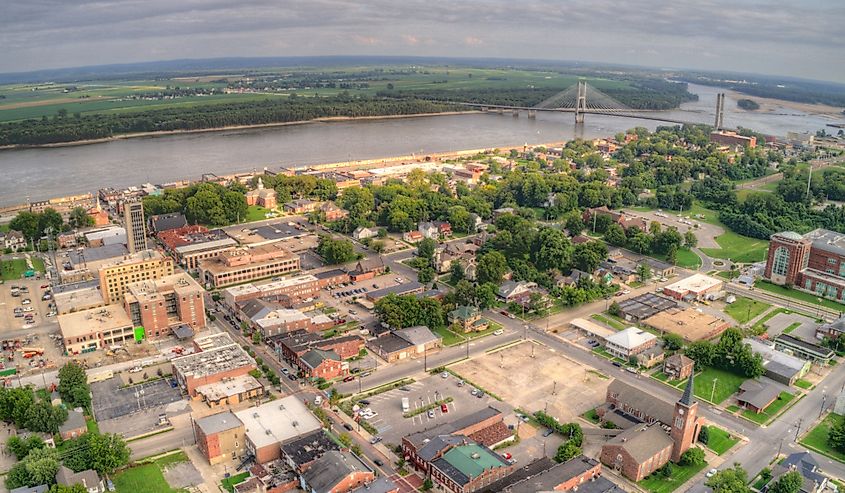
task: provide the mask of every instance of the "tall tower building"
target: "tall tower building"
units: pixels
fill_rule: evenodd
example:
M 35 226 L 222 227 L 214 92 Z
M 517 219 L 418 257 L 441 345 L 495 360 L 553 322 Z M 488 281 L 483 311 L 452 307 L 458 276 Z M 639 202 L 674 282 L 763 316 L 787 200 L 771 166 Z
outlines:
M 688 379 L 684 392 L 681 398 L 675 405 L 672 426 L 670 436 L 674 444 L 672 452 L 671 462 L 679 463 L 681 457 L 692 445 L 696 441 L 699 430 L 699 425 L 697 417 L 698 402 L 694 400 L 694 371 Z
M 146 249 L 146 236 L 143 203 L 139 200 L 124 203 L 124 219 L 127 236 L 127 247 L 130 253 L 138 252 Z

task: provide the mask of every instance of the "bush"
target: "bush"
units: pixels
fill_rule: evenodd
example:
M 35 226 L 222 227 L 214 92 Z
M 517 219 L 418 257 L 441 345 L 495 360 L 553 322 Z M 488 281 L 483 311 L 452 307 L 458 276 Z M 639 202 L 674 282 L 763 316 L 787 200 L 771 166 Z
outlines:
M 706 445 L 708 444 L 709 440 L 709 427 L 707 426 L 703 426 L 700 431 L 699 434 L 698 441 Z
M 705 455 L 703 450 L 694 446 L 682 454 L 680 461 L 680 465 L 685 466 L 697 466 L 701 465 L 705 463 Z

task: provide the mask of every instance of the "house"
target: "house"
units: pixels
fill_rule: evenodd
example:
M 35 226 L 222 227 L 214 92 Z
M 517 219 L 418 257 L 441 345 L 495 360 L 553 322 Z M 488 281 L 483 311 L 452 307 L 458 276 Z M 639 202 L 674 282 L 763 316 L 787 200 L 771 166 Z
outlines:
M 481 313 L 478 308 L 470 306 L 459 306 L 448 314 L 448 320 L 454 326 L 458 326 L 464 333 L 476 331 L 482 331 L 489 327 L 489 321 L 481 317 Z
M 753 352 L 760 355 L 763 362 L 764 371 L 764 376 L 780 383 L 787 385 L 793 385 L 795 381 L 807 374 L 810 370 L 811 364 L 810 362 L 778 350 L 771 344 L 756 338 L 745 338 L 742 343 L 748 344 Z
M 615 356 L 627 361 L 633 356 L 635 356 L 657 345 L 657 337 L 650 333 L 635 327 L 629 327 L 612 335 L 606 339 L 606 350 Z
M 368 342 L 367 346 L 385 360 L 390 362 L 427 354 L 427 352 L 441 347 L 442 339 L 426 327 L 422 326 L 416 326 L 388 332 Z
M 63 440 L 67 440 L 78 437 L 88 432 L 86 421 L 82 413 L 71 409 L 68 412 L 68 418 L 59 428 L 59 432 Z
M 245 444 L 244 435 L 246 430 L 243 423 L 231 411 L 226 411 L 199 418 L 193 421 L 195 437 L 198 449 L 211 466 L 225 461 L 230 458 L 235 459 L 243 453 Z
M 354 230 L 352 234 L 353 238 L 360 241 L 364 239 L 376 237 L 378 234 L 378 228 L 372 228 L 360 226 Z
M 345 210 L 339 207 L 333 202 L 325 202 L 319 206 L 319 210 L 324 216 L 326 221 L 336 221 L 344 218 L 348 216 L 348 211 Z
M 817 339 L 822 340 L 826 337 L 832 339 L 837 339 L 845 330 L 845 316 L 842 317 L 832 322 L 823 324 L 817 327 L 815 335 Z
M 497 292 L 497 296 L 506 302 L 515 301 L 524 298 L 528 298 L 533 290 L 537 288 L 537 284 L 533 282 L 519 281 L 510 281 L 510 280 L 502 283 Z
M 668 376 L 670 380 L 682 380 L 688 378 L 693 372 L 695 364 L 694 360 L 680 353 L 676 353 L 666 358 L 663 363 L 663 373 Z
M 353 269 L 349 273 L 350 279 L 354 282 L 371 279 L 384 273 L 386 268 L 384 262 L 380 256 L 374 256 L 362 259 L 358 261 Z
M 303 214 L 316 211 L 321 203 L 306 199 L 297 199 L 284 203 L 284 211 L 290 214 Z
M 426 237 L 418 230 L 414 230 L 403 233 L 403 241 L 414 244 L 419 242 Z
M 329 380 L 349 375 L 348 363 L 343 362 L 338 354 L 330 350 L 312 349 L 301 356 L 299 360 L 302 364 L 301 369 L 304 373 L 306 377 L 311 379 L 322 378 Z
M 14 252 L 26 248 L 27 244 L 25 237 L 21 232 L 15 230 L 11 230 L 5 233 L 0 232 L 0 243 L 5 250 L 10 250 Z
M 740 387 L 737 399 L 741 406 L 751 410 L 758 414 L 765 411 L 773 402 L 779 398 L 780 391 L 776 386 L 757 380 L 750 379 L 743 382 Z
M 440 233 L 439 229 L 435 223 L 431 222 L 420 222 L 418 226 L 418 230 L 422 235 L 423 237 L 433 239 L 440 239 Z
M 673 276 L 676 271 L 676 267 L 674 265 L 648 257 L 642 260 L 642 263 L 648 266 L 651 270 L 653 277 L 662 278 Z
M 601 462 L 619 472 L 629 479 L 636 482 L 653 473 L 670 461 L 677 463 L 683 454 L 696 442 L 703 420 L 697 416 L 698 403 L 693 398 L 694 374 L 690 374 L 681 398 L 673 405 L 641 389 L 615 380 L 608 387 L 605 405 L 598 409 L 602 421 L 610 420 L 626 429 L 606 442 L 602 447 L 600 455 Z
M 348 451 L 331 450 L 326 452 L 323 456 L 315 460 L 311 467 L 301 475 L 301 488 L 308 493 L 347 493 L 375 479 L 374 471 L 367 466 L 360 458 Z
M 86 489 L 88 493 L 102 493 L 106 491 L 103 481 L 99 476 L 96 471 L 89 469 L 76 473 L 62 464 L 58 470 L 55 478 L 58 485 L 66 486 L 70 487 L 76 484 L 81 484 Z
M 572 269 L 571 273 L 566 276 L 559 274 L 555 277 L 555 282 L 558 287 L 562 287 L 569 286 L 573 287 L 577 286 L 582 279 L 590 281 L 594 281 L 594 277 L 592 274 L 576 269 Z
M 766 492 L 769 486 L 778 481 L 780 477 L 789 472 L 796 471 L 800 473 L 803 479 L 799 493 L 818 493 L 824 490 L 828 485 L 828 477 L 823 474 L 818 463 L 809 452 L 804 451 L 791 454 L 785 458 L 782 462 L 778 463 L 772 467 L 772 477 L 767 486 L 763 491 Z

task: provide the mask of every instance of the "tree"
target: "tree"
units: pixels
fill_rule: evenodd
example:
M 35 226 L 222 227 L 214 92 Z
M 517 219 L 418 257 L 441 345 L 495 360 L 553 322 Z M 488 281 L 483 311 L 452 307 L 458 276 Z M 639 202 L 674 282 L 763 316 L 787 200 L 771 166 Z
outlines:
M 74 362 L 69 362 L 59 370 L 59 380 L 58 391 L 63 400 L 74 407 L 81 407 L 86 408 L 90 407 L 91 402 L 90 389 L 87 382 L 87 375 L 82 367 Z
M 60 427 L 67 418 L 67 410 L 61 407 L 53 406 L 50 402 L 39 400 L 32 404 L 25 413 L 25 427 L 31 431 L 51 433 L 52 434 L 58 433 Z
M 667 462 L 660 470 L 660 474 L 665 478 L 671 478 L 673 473 L 674 472 L 673 467 L 671 462 Z
M 12 435 L 7 441 L 6 445 L 7 449 L 14 454 L 19 461 L 24 459 L 29 453 L 32 450 L 46 447 L 44 442 L 38 435 L 32 435 L 26 439 L 22 439 L 16 435 Z
M 68 486 L 56 484 L 52 485 L 49 490 L 49 493 L 89 493 L 86 487 L 79 483 L 77 483 L 71 486 Z
M 436 275 L 436 273 L 432 267 L 428 266 L 418 271 L 418 282 L 425 284 L 429 283 L 433 281 Z
M 568 440 L 561 445 L 560 445 L 554 457 L 555 461 L 560 463 L 565 462 L 581 454 L 581 450 L 572 440 Z
M 839 420 L 835 425 L 831 427 L 828 436 L 828 443 L 834 448 L 840 451 L 845 451 L 845 421 Z
M 665 333 L 662 337 L 664 344 L 664 349 L 672 351 L 682 349 L 684 342 L 683 338 L 680 335 L 672 333 Z
M 349 240 L 340 239 L 336 240 L 328 236 L 320 236 L 316 252 L 330 264 L 342 264 L 355 260 L 356 256 L 353 243 Z
M 422 487 L 422 491 L 427 491 L 431 490 L 434 486 L 434 485 L 431 479 L 427 477 L 424 481 Z
M 747 472 L 736 462 L 733 467 L 719 471 L 710 478 L 706 480 L 705 485 L 711 488 L 714 493 L 751 493 L 751 490 L 747 484 Z
M 684 245 L 688 248 L 692 248 L 696 247 L 698 242 L 697 238 L 694 233 L 690 230 L 684 234 Z
M 646 263 L 642 263 L 637 266 L 637 274 L 641 282 L 647 282 L 652 276 L 652 271 L 649 265 L 645 264 Z
M 55 449 L 47 448 L 32 450 L 26 458 L 24 462 L 26 471 L 29 477 L 28 485 L 49 484 L 53 482 L 59 467 L 59 460 L 58 453 Z
M 430 238 L 425 238 L 418 243 L 417 252 L 418 257 L 429 261 L 433 258 L 434 252 L 437 244 L 436 241 Z
M 709 440 L 709 426 L 703 426 L 699 432 L 698 441 L 706 445 L 708 444 Z
M 95 225 L 94 224 L 94 220 L 87 212 L 85 208 L 81 207 L 76 207 L 71 210 L 69 215 L 68 222 L 71 227 L 76 229 Z
M 650 251 L 652 242 L 651 237 L 646 233 L 641 231 L 636 233 L 628 239 L 628 243 L 631 248 L 639 253 L 643 254 Z
M 92 434 L 88 439 L 90 454 L 92 461 L 91 467 L 102 475 L 107 475 L 112 473 L 117 469 L 127 464 L 129 460 L 129 450 L 123 438 L 117 434 L 107 433 L 105 434 Z
M 478 261 L 476 274 L 478 282 L 483 284 L 488 282 L 497 285 L 501 283 L 504 275 L 508 270 L 507 261 L 504 255 L 497 251 L 492 251 L 482 255 Z
M 459 262 L 453 261 L 450 266 L 450 281 L 452 284 L 456 284 L 465 278 L 465 271 L 463 265 Z
M 683 453 L 680 459 L 680 465 L 685 466 L 697 466 L 701 465 L 705 463 L 705 455 L 703 450 L 696 447 L 692 447 Z
M 782 475 L 779 479 L 769 486 L 767 491 L 773 493 L 798 493 L 802 487 L 803 478 L 800 472 L 796 471 L 791 471 Z
M 614 246 L 623 246 L 627 243 L 627 239 L 626 234 L 623 228 L 619 225 L 614 223 L 609 226 L 606 231 L 604 235 L 605 240 L 610 244 Z

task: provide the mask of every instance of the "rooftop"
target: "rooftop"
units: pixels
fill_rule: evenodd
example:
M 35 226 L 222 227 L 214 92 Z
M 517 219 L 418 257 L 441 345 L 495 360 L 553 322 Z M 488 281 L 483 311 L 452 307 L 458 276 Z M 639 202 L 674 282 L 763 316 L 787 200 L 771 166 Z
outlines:
M 175 358 L 171 362 L 175 370 L 180 374 L 186 377 L 201 378 L 234 369 L 255 365 L 255 361 L 245 352 L 243 348 L 229 339 L 230 344 L 222 346 L 211 346 L 199 352 Z
M 242 375 L 230 378 L 225 378 L 221 381 L 200 386 L 196 388 L 196 392 L 204 396 L 207 401 L 215 402 L 233 396 L 247 393 L 264 387 L 256 378 L 250 375 Z
M 320 429 L 321 424 L 304 404 L 299 396 L 293 395 L 234 413 L 245 425 L 247 438 L 258 448 L 277 443 L 283 444 L 290 440 Z
M 479 477 L 484 471 L 495 468 L 505 467 L 509 466 L 499 455 L 478 444 L 471 443 L 452 448 L 440 458 L 434 461 L 433 465 L 459 484 L 467 484 L 471 478 Z
M 662 332 L 668 332 L 676 334 L 691 342 L 715 337 L 731 325 L 724 320 L 693 308 L 674 308 L 657 313 L 642 322 Z
M 104 264 L 100 266 L 100 269 L 104 269 L 118 267 L 145 262 L 150 261 L 160 261 L 166 259 L 158 250 L 147 249 L 134 253 L 128 254 L 121 258 Z
M 629 327 L 606 338 L 606 341 L 611 344 L 621 347 L 627 350 L 632 350 L 657 338 L 654 335 L 641 329 L 634 327 Z
M 801 371 L 807 363 L 807 361 L 792 355 L 777 350 L 771 345 L 754 338 L 747 338 L 742 341 L 750 345 L 753 352 L 760 354 L 764 361 L 764 368 L 770 363 L 775 363 L 791 369 L 794 371 Z
M 133 326 L 132 322 L 124 310 L 123 305 L 107 305 L 105 306 L 79 311 L 58 316 L 58 321 L 63 337 L 70 338 L 89 335 L 95 333 L 110 331 L 116 329 L 120 329 Z
M 395 331 L 395 334 L 406 341 L 415 346 L 425 345 L 433 342 L 441 340 L 441 337 L 433 333 L 428 327 L 422 326 L 414 326 L 401 329 Z
M 620 445 L 629 453 L 636 462 L 643 463 L 654 456 L 662 450 L 673 445 L 673 441 L 665 431 L 658 425 L 643 425 L 641 424 L 624 431 L 618 435 L 609 439 L 607 443 L 610 445 Z
M 817 248 L 823 250 L 841 255 L 845 255 L 845 234 L 840 233 L 824 229 L 816 229 L 804 235 L 804 238 L 811 240 L 813 248 Z
M 53 296 L 59 313 L 68 313 L 74 311 L 79 311 L 104 305 L 105 303 L 101 294 L 98 288 L 94 286 L 88 286 L 80 289 L 61 292 L 54 292 Z
M 596 337 L 603 339 L 605 339 L 617 333 L 615 330 L 610 329 L 586 319 L 576 318 L 570 322 L 571 325 Z
M 98 262 L 109 259 L 117 259 L 129 254 L 125 245 L 121 244 L 110 244 L 105 246 L 78 249 L 68 251 L 68 255 L 69 259 L 75 268 L 79 268 L 86 263 Z
M 653 293 L 647 293 L 618 302 L 618 305 L 622 314 L 626 315 L 638 320 L 647 318 L 667 309 L 674 308 L 678 306 L 676 302 L 665 297 L 659 296 Z
M 402 295 L 423 289 L 423 285 L 416 281 L 412 281 L 368 292 L 366 296 L 368 298 L 376 301 L 391 294 Z
M 204 292 L 203 288 L 189 275 L 184 272 L 180 272 L 166 276 L 153 280 L 145 280 L 127 285 L 126 300 L 130 301 L 147 302 L 152 302 L 171 292 L 181 296 L 195 295 Z
M 316 493 L 328 493 L 335 490 L 335 487 L 345 478 L 349 475 L 355 472 L 371 472 L 373 471 L 356 456 L 349 452 L 333 450 L 327 452 L 314 463 L 308 470 L 303 473 L 302 478 L 309 487 L 308 491 L 312 491 Z
M 287 443 L 282 446 L 283 453 L 290 458 L 297 467 L 307 464 L 315 460 L 321 456 L 327 451 L 340 449 L 338 444 L 324 433 L 322 429 L 303 436 Z
M 830 358 L 834 356 L 834 352 L 830 349 L 819 345 L 813 344 L 787 334 L 782 334 L 776 337 L 775 342 L 790 346 L 799 348 L 808 352 L 817 354 L 823 357 Z
M 740 393 L 738 397 L 738 401 L 748 403 L 761 410 L 765 408 L 780 396 L 780 389 L 774 385 L 757 380 L 747 380 L 740 385 Z
M 195 421 L 196 424 L 203 433 L 207 436 L 233 429 L 243 426 L 243 424 L 231 411 L 225 411 L 200 418 Z
M 719 285 L 724 284 L 722 280 L 699 273 L 693 275 L 665 287 L 665 289 L 675 292 L 684 293 L 688 292 L 697 293 L 703 292 Z
M 413 433 L 407 436 L 408 441 L 412 444 L 419 450 L 424 443 L 428 440 L 439 435 L 447 435 L 459 432 L 471 426 L 497 415 L 501 415 L 500 411 L 490 406 L 488 406 L 476 412 L 450 422 L 440 424 L 430 429 Z

